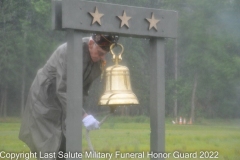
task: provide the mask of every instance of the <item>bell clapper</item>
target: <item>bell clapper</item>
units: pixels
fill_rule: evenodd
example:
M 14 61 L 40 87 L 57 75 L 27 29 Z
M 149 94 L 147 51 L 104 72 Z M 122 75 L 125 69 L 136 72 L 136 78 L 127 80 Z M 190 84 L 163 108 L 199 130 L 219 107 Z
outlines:
M 113 105 L 115 106 L 109 106 L 110 108 L 110 113 L 114 113 L 117 107 L 118 106 Z

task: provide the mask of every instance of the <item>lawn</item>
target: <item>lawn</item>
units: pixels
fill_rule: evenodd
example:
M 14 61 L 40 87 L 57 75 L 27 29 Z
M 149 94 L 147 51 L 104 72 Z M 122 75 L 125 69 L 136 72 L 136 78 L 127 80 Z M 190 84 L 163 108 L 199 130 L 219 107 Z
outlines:
M 185 159 L 184 158 L 189 160 L 194 159 L 211 159 L 226 160 L 236 160 L 240 159 L 240 120 L 203 120 L 193 125 L 174 125 L 170 123 L 172 121 L 167 119 L 166 122 L 166 129 L 165 134 L 166 136 L 165 153 L 158 154 L 157 156 L 168 157 L 169 160 L 178 159 Z M 96 151 L 103 156 L 107 156 L 107 153 L 113 154 L 111 159 L 144 159 L 142 160 L 149 159 L 148 153 L 150 152 L 150 128 L 149 119 L 145 117 L 109 117 L 101 127 L 101 129 L 90 132 L 91 141 Z M 19 120 L 5 120 L 7 121 L 0 120 L 0 152 L 2 156 L 8 153 L 25 153 L 29 151 L 28 147 L 18 139 L 18 133 L 20 125 Z M 83 159 L 91 159 L 86 157 L 85 153 L 89 150 L 85 136 L 85 131 L 83 128 Z M 102 157 L 101 159 L 110 159 Z

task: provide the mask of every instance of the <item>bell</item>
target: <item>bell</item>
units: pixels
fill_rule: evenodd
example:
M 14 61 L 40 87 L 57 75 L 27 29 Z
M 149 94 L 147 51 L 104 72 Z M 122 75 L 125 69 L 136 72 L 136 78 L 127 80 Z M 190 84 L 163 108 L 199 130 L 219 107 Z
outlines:
M 112 49 L 116 45 L 114 44 L 113 43 L 110 47 L 110 51 L 113 56 L 113 60 L 115 63 L 115 65 L 108 67 L 105 72 L 105 91 L 101 97 L 98 104 L 101 105 L 105 105 L 109 106 L 113 108 L 120 105 L 128 105 L 139 104 L 138 100 L 136 96 L 132 91 L 130 79 L 130 75 L 129 70 L 126 66 L 123 66 L 118 64 L 122 59 L 121 55 L 122 55 L 124 49 L 122 45 L 120 44 L 116 44 L 119 45 L 120 46 L 122 50 L 118 56 L 116 56 Z

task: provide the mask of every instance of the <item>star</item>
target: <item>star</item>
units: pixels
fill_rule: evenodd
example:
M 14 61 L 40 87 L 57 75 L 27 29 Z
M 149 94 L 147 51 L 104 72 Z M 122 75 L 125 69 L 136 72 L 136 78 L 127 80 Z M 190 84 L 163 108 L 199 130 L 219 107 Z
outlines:
M 128 20 L 132 18 L 131 17 L 127 17 L 126 14 L 125 10 L 123 13 L 123 16 L 117 16 L 120 20 L 121 18 L 122 23 L 121 21 L 121 27 L 124 25 L 126 25 L 129 29 Z
M 93 13 L 89 12 L 93 18 L 92 24 L 95 24 L 93 23 L 98 22 L 99 25 L 101 25 L 101 21 L 100 18 L 105 14 L 102 14 L 98 12 L 98 8 L 96 6 L 95 8 L 95 13 Z
M 156 24 L 161 20 L 155 19 L 153 12 L 152 15 L 151 19 L 146 18 L 146 20 L 150 23 L 149 26 L 149 31 L 153 26 L 157 31 L 157 27 Z

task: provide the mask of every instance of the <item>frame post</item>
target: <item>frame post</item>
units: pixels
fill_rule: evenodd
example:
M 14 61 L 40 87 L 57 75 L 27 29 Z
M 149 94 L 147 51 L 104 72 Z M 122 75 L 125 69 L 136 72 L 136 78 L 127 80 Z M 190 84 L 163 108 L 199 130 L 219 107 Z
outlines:
M 150 56 L 151 68 L 150 67 L 151 72 L 150 89 L 150 123 L 151 131 L 150 144 L 150 148 L 151 152 L 158 153 L 164 153 L 165 151 L 165 63 L 164 42 L 164 38 L 152 38 L 150 41 L 150 45 L 152 49 L 152 52 Z M 161 158 L 157 158 L 157 159 L 158 160 L 164 160 Z M 155 157 L 150 159 L 156 159 Z
M 67 51 L 67 104 L 66 112 L 67 110 L 66 121 L 66 151 L 71 153 L 75 152 L 82 153 L 82 118 L 83 92 L 82 86 L 83 82 L 82 77 L 82 37 L 83 37 L 81 33 L 75 30 L 68 30 Z M 81 160 L 81 158 L 77 159 L 75 157 L 74 160 Z M 68 158 L 68 160 L 73 159 L 73 158 Z

